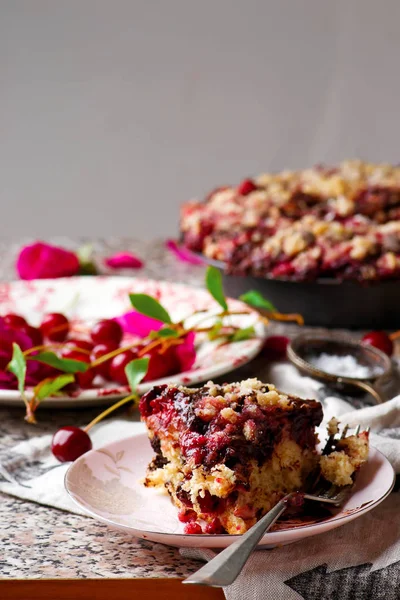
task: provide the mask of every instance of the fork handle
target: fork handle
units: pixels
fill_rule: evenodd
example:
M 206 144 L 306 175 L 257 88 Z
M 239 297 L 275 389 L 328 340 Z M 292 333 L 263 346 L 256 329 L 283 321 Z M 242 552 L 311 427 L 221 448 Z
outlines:
M 288 500 L 292 497 L 292 493 L 286 496 L 244 534 L 236 541 L 231 544 L 196 572 L 183 581 L 183 583 L 196 584 L 218 587 L 223 587 L 232 584 L 237 578 L 248 559 L 251 553 L 263 535 L 285 511 L 288 505 Z

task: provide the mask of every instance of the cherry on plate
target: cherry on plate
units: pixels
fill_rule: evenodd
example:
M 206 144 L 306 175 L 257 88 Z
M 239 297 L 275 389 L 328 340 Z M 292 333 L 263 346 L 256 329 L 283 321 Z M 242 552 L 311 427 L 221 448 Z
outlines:
M 88 369 L 87 371 L 83 372 L 78 372 L 75 376 L 79 386 L 80 387 L 84 389 L 87 389 L 92 387 L 93 381 L 96 374 L 94 370 L 92 369 Z
M 51 449 L 54 456 L 61 462 L 67 462 L 75 460 L 86 452 L 92 449 L 92 443 L 90 437 L 84 430 L 74 426 L 67 426 L 58 430 L 54 435 L 51 444 Z
M 67 318 L 63 314 L 59 313 L 51 313 L 45 316 L 40 326 L 41 331 L 43 336 L 44 337 L 51 341 L 58 342 L 63 342 L 67 338 L 69 331 L 70 326 Z
M 172 346 L 164 352 L 160 353 L 158 347 L 152 350 L 144 356 L 149 358 L 148 370 L 143 380 L 144 382 L 151 381 L 177 373 L 180 371 L 180 365 L 176 353 L 175 346 Z
M 122 329 L 118 322 L 110 319 L 105 319 L 100 321 L 92 328 L 91 333 L 91 337 L 94 344 L 100 344 L 104 343 L 113 342 L 119 345 L 122 339 L 123 333 Z
M 66 346 L 62 348 L 61 354 L 62 358 L 64 358 L 79 361 L 86 363 L 90 363 L 90 355 L 87 354 L 79 351 L 79 349 L 76 349 Z
M 32 341 L 33 346 L 31 347 L 41 346 L 43 343 L 43 338 L 42 333 L 40 329 L 29 325 L 20 328 L 20 332 L 21 331 L 27 335 Z
M 92 363 L 103 356 L 108 354 L 117 349 L 118 345 L 113 342 L 109 342 L 107 343 L 99 344 L 94 347 L 91 354 L 90 358 Z M 102 363 L 101 363 L 94 368 L 95 373 L 101 375 L 103 378 L 108 379 L 110 378 L 110 364 L 112 359 L 110 359 Z
M 385 332 L 381 331 L 371 331 L 363 336 L 362 343 L 368 345 L 372 346 L 380 350 L 389 356 L 393 355 L 393 342 Z
M 93 343 L 87 340 L 75 339 L 76 338 L 71 338 L 66 342 L 65 347 L 76 349 L 80 349 L 84 350 L 88 352 L 91 352 L 93 348 Z
M 27 326 L 28 324 L 24 317 L 14 313 L 7 313 L 3 318 L 5 324 L 10 327 L 14 329 L 17 329 L 22 328 Z
M 1 371 L 5 370 L 12 357 L 13 347 L 12 349 L 12 344 L 13 343 L 8 340 L 0 339 L 0 369 Z
M 127 385 L 128 381 L 125 372 L 125 368 L 128 363 L 137 358 L 136 354 L 129 350 L 116 355 L 113 359 L 112 358 L 109 369 L 110 378 L 115 381 L 122 385 Z

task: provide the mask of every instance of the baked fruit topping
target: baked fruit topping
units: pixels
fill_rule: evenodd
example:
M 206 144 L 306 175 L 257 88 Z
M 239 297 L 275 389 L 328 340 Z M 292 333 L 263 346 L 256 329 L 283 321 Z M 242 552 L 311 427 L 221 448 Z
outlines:
M 245 179 L 237 186 L 218 188 L 209 194 L 203 202 L 194 201 L 184 204 L 181 213 L 181 227 L 184 244 L 190 249 L 224 262 L 229 273 L 299 280 L 311 280 L 322 277 L 332 277 L 365 281 L 398 278 L 400 274 L 400 167 L 383 164 L 372 164 L 359 161 L 344 161 L 336 167 L 317 166 L 310 169 L 263 174 L 253 179 Z

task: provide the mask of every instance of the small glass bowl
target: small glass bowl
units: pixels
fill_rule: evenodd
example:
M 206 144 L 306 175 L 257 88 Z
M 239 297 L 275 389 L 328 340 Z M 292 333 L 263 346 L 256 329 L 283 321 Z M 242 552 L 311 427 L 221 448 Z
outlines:
M 342 334 L 328 334 L 306 333 L 298 336 L 292 340 L 288 347 L 287 355 L 289 359 L 301 372 L 321 381 L 325 382 L 346 393 L 355 393 L 355 387 L 371 394 L 377 403 L 385 402 L 380 391 L 375 386 L 390 375 L 392 368 L 391 359 L 385 354 L 374 347 L 365 345 Z M 371 368 L 371 375 L 366 377 L 351 377 L 344 375 L 333 374 L 322 370 L 314 365 L 312 359 L 323 353 L 335 356 L 353 356 L 359 365 Z

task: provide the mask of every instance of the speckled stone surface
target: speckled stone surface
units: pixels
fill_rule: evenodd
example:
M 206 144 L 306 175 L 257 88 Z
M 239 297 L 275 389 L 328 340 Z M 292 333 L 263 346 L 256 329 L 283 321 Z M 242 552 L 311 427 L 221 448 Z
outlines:
M 129 537 L 91 519 L 31 503 L 0 494 L 0 578 L 47 578 L 184 577 L 198 568 L 199 562 L 180 557 L 178 550 L 158 544 Z M 203 285 L 204 268 L 178 262 L 175 257 L 166 251 L 162 243 L 154 241 L 143 243 L 117 239 L 95 242 L 94 247 L 99 265 L 103 257 L 119 250 L 132 250 L 145 261 L 145 268 L 140 271 L 123 271 L 124 276 L 129 274 L 190 283 L 194 285 Z M 81 425 L 87 424 L 98 412 L 97 408 L 73 410 L 41 410 L 37 427 L 25 423 L 23 408 L 0 408 L 0 460 L 5 466 L 10 458 L 10 448 L 17 442 L 35 436 L 53 432 L 61 426 L 70 424 Z M 15 258 L 18 248 L 29 240 L 22 240 L 18 243 L 0 244 L 0 280 L 9 280 L 15 278 L 14 269 Z M 258 358 L 249 365 L 235 372 L 234 379 L 256 376 L 262 377 L 265 366 L 263 359 Z M 75 248 L 80 243 L 60 238 L 52 241 Z M 275 326 L 275 331 L 292 333 L 296 326 Z
M 0 493 L 0 578 L 37 578 L 185 577 L 199 567 L 199 562 L 182 558 L 177 549 L 127 536 L 91 519 L 30 503 Z M 120 274 L 175 280 L 201 286 L 203 279 L 204 268 L 178 262 L 173 255 L 165 251 L 163 244 L 152 241 L 144 243 L 127 240 L 112 239 L 105 241 L 98 240 L 94 244 L 96 259 L 103 273 L 112 272 L 102 267 L 102 258 L 119 250 L 130 250 L 143 258 L 145 267 L 139 271 L 124 271 Z M 10 455 L 9 449 L 17 442 L 30 437 L 53 432 L 60 426 L 71 424 L 85 425 L 100 411 L 96 408 L 70 411 L 42 411 L 37 427 L 28 424 L 23 420 L 24 412 L 22 408 L 0 408 L 0 460 L 5 466 Z M 0 243 L 0 281 L 15 279 L 14 263 L 19 248 L 30 240 L 22 240 L 16 243 Z M 75 248 L 81 244 L 62 237 L 51 241 Z

